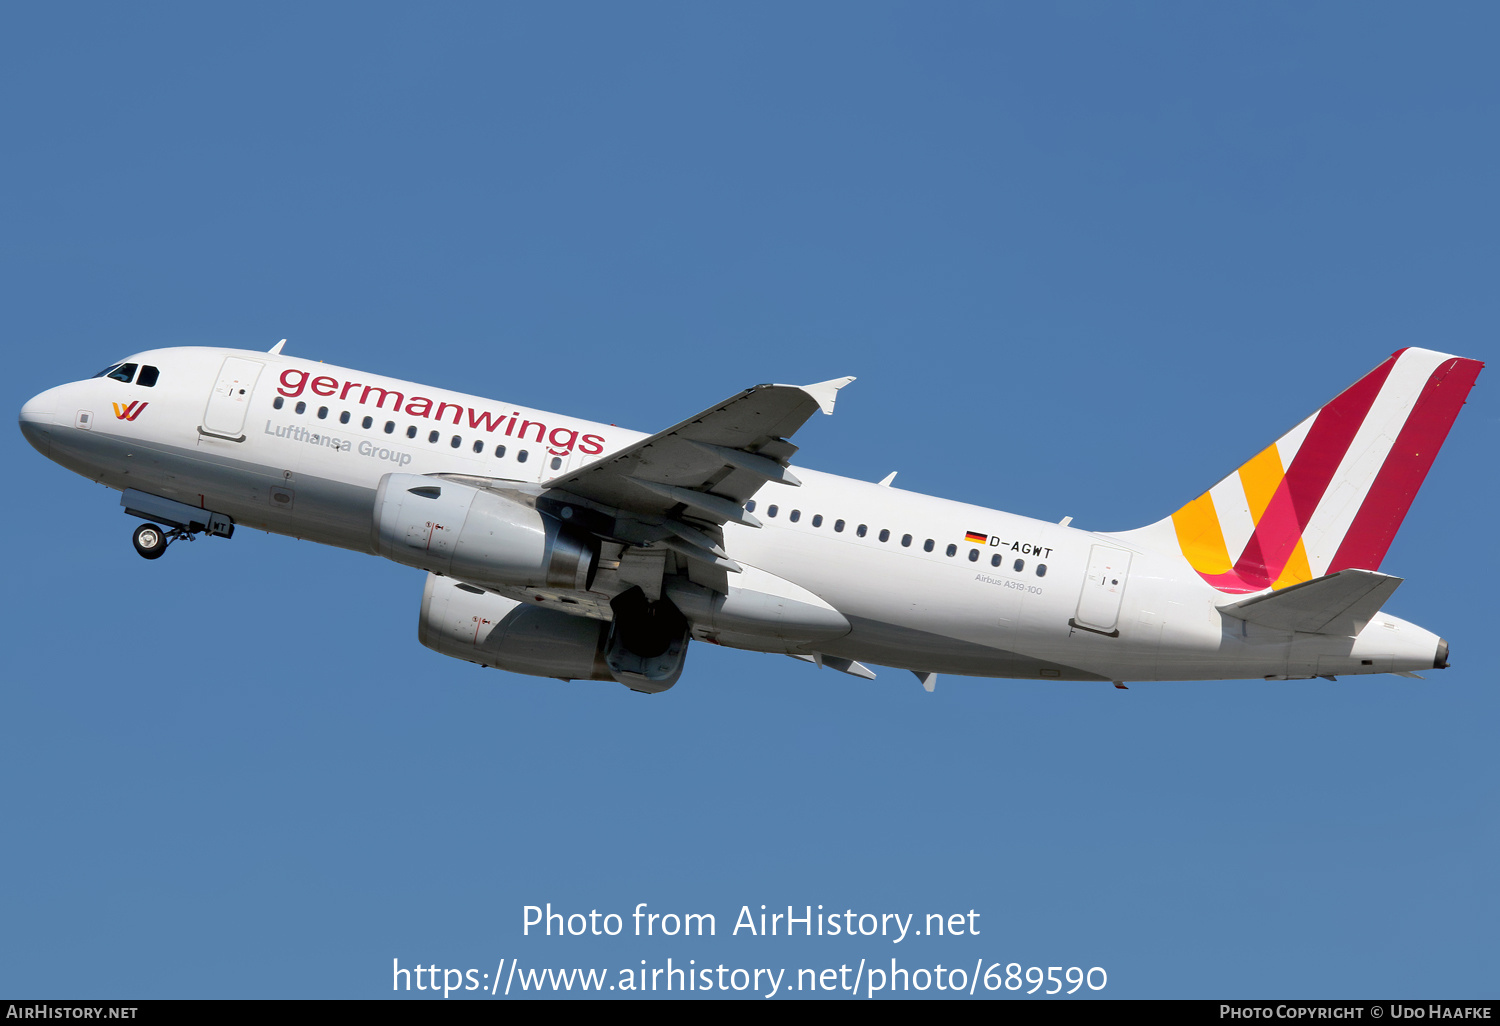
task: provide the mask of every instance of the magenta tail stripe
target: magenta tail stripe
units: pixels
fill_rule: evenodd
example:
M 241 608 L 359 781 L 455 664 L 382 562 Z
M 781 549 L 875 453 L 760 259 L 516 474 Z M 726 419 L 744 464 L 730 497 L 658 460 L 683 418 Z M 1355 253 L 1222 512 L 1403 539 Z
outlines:
M 1289 485 L 1284 479 L 1273 496 L 1256 527 L 1250 544 L 1246 550 L 1247 556 L 1253 549 L 1260 562 L 1262 574 L 1265 582 L 1261 587 L 1268 587 L 1280 577 L 1302 537 L 1304 524 L 1299 521 Z

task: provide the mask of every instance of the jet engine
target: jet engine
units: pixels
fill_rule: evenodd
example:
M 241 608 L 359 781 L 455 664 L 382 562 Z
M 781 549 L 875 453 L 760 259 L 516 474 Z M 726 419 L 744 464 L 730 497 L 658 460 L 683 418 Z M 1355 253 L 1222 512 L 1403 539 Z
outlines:
M 612 601 L 613 621 L 570 615 L 555 609 L 529 604 L 488 592 L 472 584 L 430 573 L 423 594 L 418 635 L 422 645 L 448 656 L 517 673 L 565 679 L 614 680 L 636 691 L 654 693 L 669 689 L 683 671 L 689 639 L 687 622 L 669 601 L 648 602 L 639 588 L 633 588 Z
M 373 523 L 373 539 L 376 552 L 397 562 L 484 585 L 588 590 L 597 566 L 598 541 L 549 514 L 488 491 L 432 477 L 394 473 L 382 477 L 376 495 Z

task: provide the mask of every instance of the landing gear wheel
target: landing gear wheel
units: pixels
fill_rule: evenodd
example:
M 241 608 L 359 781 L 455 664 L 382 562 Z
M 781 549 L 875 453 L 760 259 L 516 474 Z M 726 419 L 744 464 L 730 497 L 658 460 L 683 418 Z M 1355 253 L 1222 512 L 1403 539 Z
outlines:
M 148 523 L 138 526 L 133 534 L 133 543 L 136 550 L 143 558 L 152 559 L 160 557 L 166 550 L 168 543 L 168 539 L 164 529 L 155 524 Z

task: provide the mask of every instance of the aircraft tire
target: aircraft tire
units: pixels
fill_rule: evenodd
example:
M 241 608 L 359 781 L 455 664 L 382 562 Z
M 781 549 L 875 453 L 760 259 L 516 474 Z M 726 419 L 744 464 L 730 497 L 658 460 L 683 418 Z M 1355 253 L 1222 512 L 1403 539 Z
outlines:
M 168 542 L 165 531 L 156 524 L 146 523 L 136 527 L 132 538 L 134 546 L 139 555 L 147 559 L 154 559 L 160 557 L 166 550 Z

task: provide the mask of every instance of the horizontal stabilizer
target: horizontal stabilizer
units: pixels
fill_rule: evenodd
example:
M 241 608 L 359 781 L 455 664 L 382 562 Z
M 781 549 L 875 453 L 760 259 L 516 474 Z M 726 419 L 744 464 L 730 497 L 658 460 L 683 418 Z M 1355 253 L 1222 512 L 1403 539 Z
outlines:
M 1357 636 L 1402 582 L 1401 578 L 1361 569 L 1347 569 L 1336 573 L 1267 594 L 1218 607 L 1220 612 L 1249 622 L 1275 629 L 1317 634 Z

